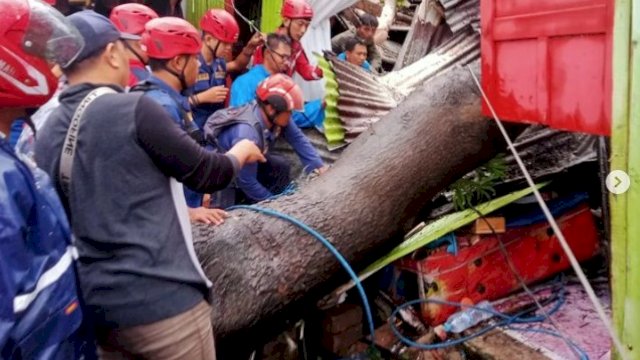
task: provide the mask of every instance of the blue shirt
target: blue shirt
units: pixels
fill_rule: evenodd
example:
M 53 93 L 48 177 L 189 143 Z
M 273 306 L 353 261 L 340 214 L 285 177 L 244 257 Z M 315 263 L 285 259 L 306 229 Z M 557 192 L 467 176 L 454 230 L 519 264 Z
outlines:
M 263 119 L 258 107 L 255 104 L 254 114 L 260 121 L 262 129 L 266 136 L 268 144 L 263 144 L 263 136 L 251 125 L 244 123 L 232 125 L 223 130 L 218 137 L 218 144 L 222 151 L 227 151 L 240 141 L 244 139 L 250 140 L 268 150 L 276 139 L 278 135 L 266 129 Z M 323 166 L 322 160 L 307 138 L 294 122 L 290 122 L 281 132 L 285 140 L 291 145 L 303 164 L 306 172 L 310 172 Z M 237 178 L 237 183 L 240 189 L 249 197 L 255 201 L 261 201 L 269 198 L 274 195 L 257 180 L 258 163 L 244 165 Z
M 245 105 L 256 99 L 256 91 L 259 84 L 261 82 L 271 75 L 263 65 L 255 65 L 246 73 L 236 78 L 231 87 L 230 92 L 230 107 L 237 107 Z
M 259 84 L 265 79 L 271 75 L 263 65 L 255 65 L 246 73 L 238 77 L 232 84 L 230 92 L 230 107 L 237 107 L 245 105 L 256 99 L 256 91 Z M 294 111 L 292 114 L 292 120 L 298 127 L 303 128 L 315 127 L 322 128 L 325 115 L 321 99 L 317 99 L 304 104 L 304 111 Z
M 191 109 L 188 99 L 162 80 L 153 75 L 152 75 L 145 81 L 157 88 L 146 92 L 145 95 L 151 98 L 162 106 L 169 114 L 173 120 L 183 128 L 185 127 L 183 117 L 183 113 L 189 113 Z
M 226 61 L 222 58 L 215 58 L 210 65 L 206 63 L 203 56 L 199 54 L 200 67 L 196 83 L 188 91 L 189 94 L 197 94 L 216 86 L 222 86 L 226 85 L 226 75 L 227 77 Z M 218 103 L 207 103 L 192 107 L 193 111 L 194 120 L 198 126 L 202 129 L 207 118 L 217 110 L 224 108 L 224 102 Z
M 371 72 L 371 66 L 370 64 L 366 59 L 363 64 L 360 66 L 364 69 L 370 72 Z M 346 52 L 343 52 L 338 55 L 338 59 L 343 60 L 341 61 L 346 61 Z

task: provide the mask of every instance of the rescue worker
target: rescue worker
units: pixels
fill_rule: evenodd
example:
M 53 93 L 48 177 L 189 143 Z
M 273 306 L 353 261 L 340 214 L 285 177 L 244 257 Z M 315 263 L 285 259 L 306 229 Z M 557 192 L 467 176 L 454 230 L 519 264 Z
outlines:
M 173 17 L 165 17 L 150 21 L 147 25 L 141 41 L 143 47 L 148 52 L 152 74 L 148 79 L 132 89 L 132 91 L 144 91 L 145 95 L 163 106 L 172 119 L 197 142 L 204 146 L 202 132 L 194 122 L 188 98 L 180 94 L 186 89 L 195 84 L 199 66 L 198 56 L 200 52 L 201 44 L 200 36 L 195 28 L 185 20 Z M 226 216 L 225 212 L 219 209 L 209 209 L 203 206 L 203 193 L 185 187 L 184 192 L 191 220 L 206 223 L 221 224 Z
M 190 90 L 193 113 L 196 124 L 201 128 L 208 117 L 218 110 L 223 108 L 228 94 L 226 83 L 228 73 L 241 72 L 246 68 L 258 45 L 262 44 L 262 37 L 260 33 L 255 34 L 234 61 L 226 62 L 232 55 L 232 47 L 238 40 L 240 29 L 238 24 L 233 15 L 222 9 L 209 9 L 200 20 L 200 28 L 202 32 L 202 47 L 199 55 L 200 67 L 196 83 Z
M 231 87 L 230 102 L 230 107 L 237 107 L 245 105 L 256 99 L 256 91 L 259 83 L 264 80 L 272 74 L 285 73 L 288 68 L 292 54 L 291 39 L 285 35 L 277 33 L 271 33 L 267 37 L 263 51 L 264 59 L 263 64 L 255 65 L 246 73 L 236 78 Z M 312 127 L 321 128 L 324 120 L 324 108 L 321 100 L 316 100 L 305 103 L 303 111 L 294 111 L 292 115 L 293 122 L 299 127 L 303 128 Z
M 157 13 L 150 8 L 142 4 L 134 3 L 126 3 L 113 8 L 110 15 L 110 19 L 118 30 L 122 33 L 128 34 L 131 38 L 123 41 L 128 52 L 130 72 L 128 86 L 131 87 L 139 82 L 148 78 L 150 74 L 146 67 L 148 60 L 147 53 L 140 48 L 140 37 L 144 30 L 145 24 L 149 21 L 158 17 Z
M 276 74 L 270 76 L 260 83 L 256 91 L 256 100 L 242 107 L 225 109 L 217 112 L 208 119 L 204 129 L 206 138 L 217 147 L 219 151 L 226 151 L 240 141 L 247 139 L 259 145 L 268 161 L 260 164 L 247 164 L 242 168 L 235 184 L 221 192 L 214 194 L 214 200 L 218 206 L 225 208 L 238 203 L 253 203 L 265 200 L 283 191 L 290 182 L 290 166 L 283 156 L 270 152 L 276 139 L 281 135 L 289 143 L 300 159 L 307 173 L 315 172 L 323 174 L 327 169 L 317 152 L 306 137 L 290 119 L 293 110 L 302 108 L 303 96 L 300 88 L 291 78 L 283 74 Z
M 374 36 L 378 27 L 378 21 L 376 17 L 370 14 L 366 13 L 359 17 L 359 23 L 356 29 L 347 30 L 333 37 L 331 41 L 332 43 L 332 49 L 334 53 L 339 54 L 346 51 L 346 45 L 348 40 L 355 36 L 361 39 L 365 42 L 367 49 L 367 60 L 370 64 L 374 72 L 378 72 L 381 68 L 382 60 L 380 53 L 374 41 Z
M 366 71 L 371 72 L 372 70 L 370 63 L 366 60 L 367 58 L 367 46 L 363 39 L 358 38 L 360 37 L 353 36 L 346 41 L 344 47 L 345 51 L 341 53 L 337 56 L 340 60 L 348 62 L 356 66 L 361 67 Z
M 72 223 L 79 257 L 77 266 L 82 293 L 96 330 L 101 359 L 141 358 L 150 359 L 211 359 L 215 357 L 209 304 L 210 284 L 195 255 L 189 220 L 180 182 L 202 191 L 213 191 L 226 187 L 244 164 L 264 159 L 259 149 L 249 141 L 238 143 L 225 154 L 207 152 L 176 125 L 163 108 L 142 93 L 124 93 L 129 71 L 126 49 L 121 40 L 122 35 L 107 18 L 92 11 L 81 11 L 68 17 L 84 38 L 86 45 L 73 62 L 62 68 L 70 85 L 60 96 L 60 105 L 51 115 L 37 137 L 35 154 L 38 164 L 57 180 L 56 185 Z M 197 70 L 196 54 L 184 56 L 168 66 L 185 65 Z M 172 44 L 177 49 L 194 42 L 199 49 L 199 37 L 183 36 Z
M 49 62 L 67 63 L 79 54 L 83 46 L 82 36 L 55 8 L 37 0 L 0 0 L 0 64 L 0 167 L 0 359 L 78 359 L 87 349 L 79 331 L 83 317 L 77 288 L 70 228 L 61 203 L 47 175 L 26 157 L 19 157 L 9 145 L 6 138 L 13 120 L 17 117 L 23 117 L 30 123 L 28 114 L 48 100 L 56 89 L 57 79 L 51 72 Z M 83 354 L 91 358 L 90 353 Z
M 304 0 L 284 0 L 281 10 L 281 15 L 283 19 L 283 23 L 276 32 L 280 34 L 288 36 L 291 40 L 291 56 L 289 60 L 289 65 L 284 73 L 292 77 L 295 71 L 304 79 L 308 81 L 321 79 L 323 75 L 322 69 L 316 66 L 310 64 L 300 41 L 308 29 L 314 14 L 312 7 Z M 262 64 L 266 58 L 261 48 L 255 53 L 254 60 L 254 64 Z

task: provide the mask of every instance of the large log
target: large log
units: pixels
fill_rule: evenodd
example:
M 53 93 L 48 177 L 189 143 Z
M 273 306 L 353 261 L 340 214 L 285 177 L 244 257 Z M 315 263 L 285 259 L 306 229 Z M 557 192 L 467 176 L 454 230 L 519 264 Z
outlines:
M 436 194 L 451 183 L 505 149 L 505 144 L 493 122 L 481 116 L 479 95 L 466 68 L 457 67 L 429 81 L 349 146 L 328 173 L 303 186 L 295 193 L 260 205 L 297 217 L 326 236 L 355 267 L 363 265 L 368 256 L 393 245 L 391 239 L 398 239 L 413 226 L 415 214 Z M 199 226 L 194 229 L 196 250 L 206 273 L 214 284 L 213 321 L 216 336 L 220 338 L 257 328 L 284 314 L 292 317 L 346 277 L 338 262 L 320 243 L 300 229 L 281 220 L 245 210 L 234 210 L 230 219 L 220 227 Z

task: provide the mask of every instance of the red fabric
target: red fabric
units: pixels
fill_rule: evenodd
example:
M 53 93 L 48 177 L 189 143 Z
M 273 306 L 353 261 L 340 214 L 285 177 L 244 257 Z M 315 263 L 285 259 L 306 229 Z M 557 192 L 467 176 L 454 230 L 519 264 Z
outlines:
M 135 74 L 134 69 L 145 71 L 147 71 L 146 67 L 145 66 L 142 62 L 137 59 L 131 59 L 129 63 L 130 68 L 128 86 L 131 87 L 135 85 L 143 79 L 141 79 L 137 78 Z
M 294 65 L 290 67 L 286 73 L 289 76 L 293 76 L 294 72 L 297 72 L 304 79 L 308 81 L 321 79 L 323 76 L 322 70 L 318 67 L 311 65 L 300 42 L 298 41 L 292 40 L 292 53 L 291 60 Z M 263 51 L 263 46 L 259 46 L 254 54 L 253 64 L 264 64 Z M 281 34 L 286 35 L 286 28 L 281 27 L 276 31 Z

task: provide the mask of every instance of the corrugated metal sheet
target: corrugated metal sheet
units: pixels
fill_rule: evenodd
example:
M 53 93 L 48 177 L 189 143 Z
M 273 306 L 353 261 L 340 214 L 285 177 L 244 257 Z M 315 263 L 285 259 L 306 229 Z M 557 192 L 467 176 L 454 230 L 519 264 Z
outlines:
M 447 40 L 453 35 L 463 32 L 470 26 L 478 32 L 480 15 L 479 0 L 423 0 L 415 11 L 410 30 L 404 42 L 393 70 L 399 70 L 415 62 L 431 52 Z
M 404 98 L 391 88 L 381 83 L 378 77 L 360 68 L 338 59 L 331 55 L 326 55 L 333 68 L 338 86 L 339 97 L 337 103 L 339 118 L 344 130 L 344 142 L 350 142 L 373 123 L 377 121 L 390 110 L 396 107 L 398 103 L 395 99 Z
M 383 61 L 390 63 L 396 62 L 399 56 L 400 50 L 401 52 L 402 45 L 396 42 L 388 40 L 382 44 L 378 47 Z
M 480 28 L 480 0 L 440 0 L 445 12 L 445 20 L 451 30 L 454 34 L 469 25 L 476 30 Z
M 443 9 L 437 0 L 423 0 L 420 5 L 416 10 L 413 17 L 410 29 L 407 35 L 394 65 L 394 70 L 398 70 L 416 62 L 442 43 L 452 35 L 448 27 L 443 25 Z
M 384 76 L 379 77 L 365 71 L 361 68 L 339 60 L 331 55 L 326 55 L 334 70 L 339 96 L 337 102 L 338 116 L 344 130 L 344 142 L 349 143 L 370 126 L 386 114 L 414 90 L 432 78 L 455 65 L 465 64 L 480 57 L 480 39 L 477 33 L 469 29 L 465 32 L 460 32 L 451 38 L 435 51 L 421 60 L 402 70 L 392 72 Z
M 420 60 L 398 71 L 391 72 L 380 79 L 381 82 L 394 89 L 404 96 L 406 96 L 426 81 L 455 65 L 466 64 L 480 57 L 480 35 L 468 28 L 466 31 L 459 32 L 444 43 L 434 51 Z

